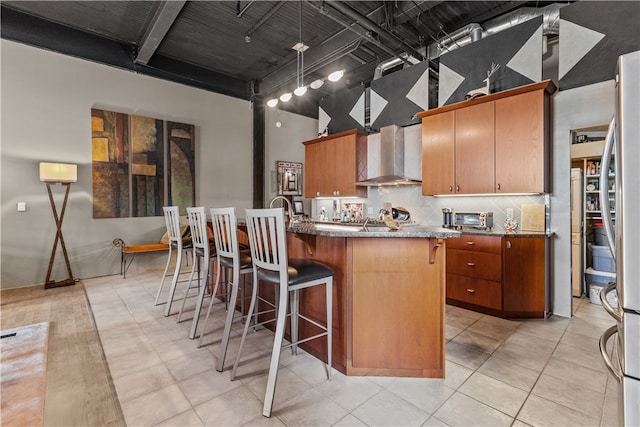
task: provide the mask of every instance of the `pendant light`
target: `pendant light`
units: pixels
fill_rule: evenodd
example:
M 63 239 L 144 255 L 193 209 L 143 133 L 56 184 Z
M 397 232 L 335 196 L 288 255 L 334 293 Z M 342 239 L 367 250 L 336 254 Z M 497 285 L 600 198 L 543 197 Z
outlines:
M 301 96 L 305 94 L 308 88 L 304 85 L 304 50 L 306 50 L 307 46 L 305 46 L 302 40 L 302 0 L 299 0 L 299 41 L 294 47 L 297 52 L 297 84 L 294 93 L 297 96 Z

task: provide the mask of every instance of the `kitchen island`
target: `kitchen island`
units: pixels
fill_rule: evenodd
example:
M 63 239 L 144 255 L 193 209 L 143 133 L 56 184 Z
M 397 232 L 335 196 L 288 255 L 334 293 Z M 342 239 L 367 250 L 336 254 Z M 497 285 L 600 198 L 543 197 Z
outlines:
M 446 239 L 461 236 L 457 231 L 435 227 L 409 226 L 391 232 L 385 227 L 376 227 L 365 231 L 361 228 L 328 224 L 295 224 L 288 227 L 287 245 L 290 257 L 313 259 L 327 264 L 334 269 L 333 334 L 333 367 L 346 375 L 364 375 L 444 378 L 445 372 L 445 335 L 444 327 L 445 296 L 445 252 Z M 300 298 L 301 313 L 323 324 L 325 317 L 324 289 L 307 288 Z M 326 359 L 326 339 L 305 342 L 300 346 L 319 359 Z M 307 322 L 300 322 L 300 337 L 311 336 L 319 331 L 315 326 Z

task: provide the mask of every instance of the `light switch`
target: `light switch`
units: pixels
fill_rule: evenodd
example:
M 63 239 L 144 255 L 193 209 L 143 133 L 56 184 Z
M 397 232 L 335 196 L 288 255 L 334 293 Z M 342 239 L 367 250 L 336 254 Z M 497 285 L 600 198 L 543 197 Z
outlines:
M 26 211 L 26 203 L 24 202 L 18 202 L 17 205 L 17 210 L 18 212 L 22 212 Z

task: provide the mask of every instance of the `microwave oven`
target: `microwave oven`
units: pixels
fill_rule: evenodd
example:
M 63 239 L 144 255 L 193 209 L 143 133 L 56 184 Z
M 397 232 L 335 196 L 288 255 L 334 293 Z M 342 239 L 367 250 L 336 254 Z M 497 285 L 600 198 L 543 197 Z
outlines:
M 459 212 L 455 211 L 453 217 L 453 224 L 455 228 L 470 227 L 480 229 L 490 230 L 493 225 L 493 212 Z

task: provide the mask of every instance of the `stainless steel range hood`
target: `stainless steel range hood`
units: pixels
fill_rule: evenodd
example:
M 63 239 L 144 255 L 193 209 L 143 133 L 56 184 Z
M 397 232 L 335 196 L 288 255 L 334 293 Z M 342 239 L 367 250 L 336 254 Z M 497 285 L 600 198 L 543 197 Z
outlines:
M 402 128 L 396 125 L 390 125 L 380 129 L 379 176 L 362 181 L 356 182 L 356 186 L 395 186 L 420 185 L 421 181 L 406 177 L 405 174 L 405 155 L 404 132 Z

